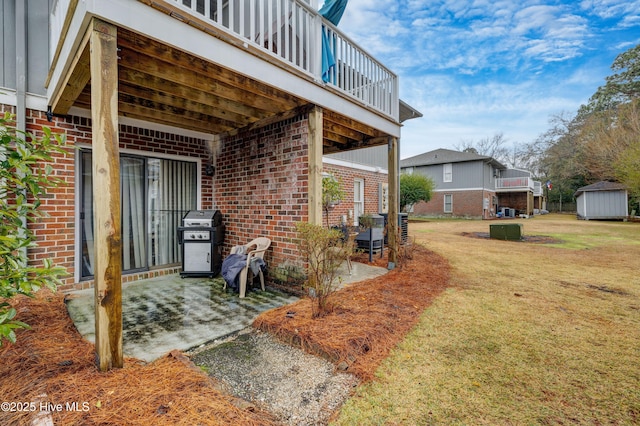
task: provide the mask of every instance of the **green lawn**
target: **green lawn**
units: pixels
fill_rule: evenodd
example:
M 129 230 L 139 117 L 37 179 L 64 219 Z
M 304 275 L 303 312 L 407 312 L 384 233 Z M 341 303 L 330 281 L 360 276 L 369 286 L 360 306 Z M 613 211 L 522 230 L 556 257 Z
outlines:
M 580 221 L 569 215 L 548 215 L 510 222 L 524 223 L 524 235 L 550 236 L 560 241 L 551 245 L 500 241 L 461 236 L 461 232 L 488 232 L 490 222 L 437 220 L 410 224 L 409 231 L 420 242 L 448 259 L 453 269 L 452 285 L 422 316 L 419 323 L 380 368 L 374 381 L 361 387 L 345 405 L 335 423 L 344 425 L 511 424 L 640 424 L 640 223 Z

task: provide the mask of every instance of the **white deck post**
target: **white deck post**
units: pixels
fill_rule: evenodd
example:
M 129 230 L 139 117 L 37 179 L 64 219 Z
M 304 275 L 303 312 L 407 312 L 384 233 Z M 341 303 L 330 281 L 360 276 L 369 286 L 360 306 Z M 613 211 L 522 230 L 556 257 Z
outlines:
M 399 248 L 398 221 L 399 199 L 399 178 L 398 155 L 399 147 L 398 138 L 393 137 L 389 137 L 388 142 L 388 176 L 389 198 L 389 204 L 387 228 L 389 254 L 388 255 L 389 269 L 393 269 L 397 265 Z

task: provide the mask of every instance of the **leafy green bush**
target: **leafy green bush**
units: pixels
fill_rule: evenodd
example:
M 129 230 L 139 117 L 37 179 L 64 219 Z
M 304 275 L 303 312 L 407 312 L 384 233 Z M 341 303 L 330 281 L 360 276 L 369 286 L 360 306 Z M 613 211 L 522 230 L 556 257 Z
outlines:
M 413 174 L 402 174 L 400 177 L 400 210 L 405 212 L 407 207 L 412 205 L 420 201 L 428 202 L 432 198 L 432 194 L 435 188 L 435 184 L 432 179 L 420 174 L 415 173 Z
M 51 154 L 55 152 L 66 152 L 61 148 L 65 141 L 61 135 L 53 135 L 49 128 L 43 128 L 43 135 L 40 139 L 29 133 L 15 132 L 13 125 L 13 117 L 6 112 L 0 119 L 0 346 L 7 340 L 15 343 L 16 337 L 14 330 L 29 327 L 25 323 L 15 320 L 16 311 L 11 304 L 11 297 L 20 294 L 32 297 L 37 290 L 44 286 L 54 290 L 60 281 L 60 277 L 66 273 L 65 268 L 53 266 L 49 259 L 43 261 L 42 266 L 38 267 L 28 263 L 27 250 L 36 246 L 35 238 L 32 231 L 27 224 L 47 215 L 39 209 L 41 197 L 46 194 L 46 189 L 59 185 L 61 181 L 53 177 L 53 168 L 49 163 L 52 159 Z

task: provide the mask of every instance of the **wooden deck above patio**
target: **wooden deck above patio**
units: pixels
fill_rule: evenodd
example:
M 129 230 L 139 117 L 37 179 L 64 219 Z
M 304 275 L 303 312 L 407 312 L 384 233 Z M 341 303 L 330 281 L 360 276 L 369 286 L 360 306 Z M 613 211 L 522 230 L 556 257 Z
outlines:
M 91 110 L 90 46 L 86 24 L 89 16 L 103 15 L 103 20 L 116 24 L 118 53 L 118 115 L 217 136 L 230 135 L 240 131 L 264 126 L 296 115 L 313 106 L 323 107 L 323 154 L 388 143 L 388 137 L 399 137 L 397 113 L 399 102 L 395 89 L 395 76 L 384 69 L 374 69 L 373 60 L 364 67 L 372 71 L 357 71 L 338 56 L 339 66 L 331 78 L 336 82 L 325 82 L 313 73 L 320 69 L 313 52 L 319 45 L 320 25 L 326 25 L 306 3 L 296 0 L 238 2 L 236 15 L 245 3 L 267 15 L 271 9 L 301 17 L 288 21 L 289 34 L 279 35 L 276 30 L 265 31 L 264 20 L 275 19 L 277 27 L 284 27 L 277 17 L 254 18 L 255 28 L 232 28 L 227 10 L 227 19 L 215 11 L 221 1 L 119 0 L 111 2 L 80 2 L 73 0 L 61 0 L 67 7 L 49 76 L 49 90 L 53 114 L 65 115 L 73 107 Z M 262 47 L 269 37 L 277 39 L 278 46 L 293 38 L 302 40 L 305 44 L 298 54 L 286 54 Z M 386 95 L 384 102 L 367 102 L 361 97 L 367 89 L 366 96 L 380 100 Z M 365 77 L 367 72 L 384 81 L 376 88 L 372 77 Z M 318 31 L 318 41 L 310 35 L 313 30 Z M 308 34 L 304 35 L 296 25 L 302 26 Z M 148 17 L 132 19 L 133 14 Z M 61 55 L 66 49 L 74 55 Z M 287 52 L 296 48 L 287 44 Z M 198 5 L 207 7 L 208 15 Z M 71 58 L 66 63 L 60 58 Z

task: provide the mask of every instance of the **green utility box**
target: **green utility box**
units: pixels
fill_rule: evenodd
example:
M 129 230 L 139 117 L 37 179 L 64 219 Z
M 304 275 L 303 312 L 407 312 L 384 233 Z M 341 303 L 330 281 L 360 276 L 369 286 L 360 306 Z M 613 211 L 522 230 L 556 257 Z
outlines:
M 521 240 L 523 235 L 522 228 L 523 228 L 522 224 L 517 224 L 490 224 L 490 239 L 508 240 L 515 241 Z

